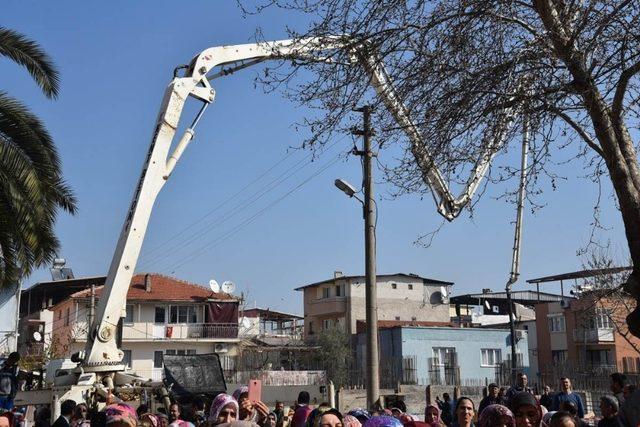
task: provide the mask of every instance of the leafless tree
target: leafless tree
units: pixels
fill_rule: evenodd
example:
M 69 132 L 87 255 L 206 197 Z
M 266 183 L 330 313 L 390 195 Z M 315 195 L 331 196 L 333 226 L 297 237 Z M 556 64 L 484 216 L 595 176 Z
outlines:
M 263 7 L 277 7 L 311 15 L 313 23 L 299 31 L 289 30 L 294 37 L 348 34 L 383 61 L 424 140 L 433 154 L 433 160 L 441 169 L 452 187 L 463 183 L 483 150 L 499 136 L 506 110 L 516 114 L 499 154 L 507 153 L 512 142 L 519 142 L 523 117 L 528 117 L 533 135 L 530 196 L 540 190 L 540 180 L 549 178 L 552 185 L 557 178 L 551 166 L 567 156 L 556 155 L 563 148 L 583 162 L 590 178 L 598 184 L 603 176 L 610 176 L 624 224 L 631 258 L 635 267 L 626 284 L 626 292 L 640 300 L 640 172 L 636 149 L 630 130 L 638 127 L 638 82 L 636 74 L 640 71 L 640 1 L 622 0 L 535 0 L 531 1 L 469 0 L 269 0 L 257 7 L 238 0 L 247 13 L 259 13 Z M 348 129 L 351 109 L 366 102 L 377 107 L 375 121 L 378 137 L 388 147 L 402 147 L 403 153 L 394 163 L 384 164 L 387 180 L 397 185 L 398 193 L 429 193 L 423 175 L 434 164 L 421 162 L 405 135 L 368 86 L 369 78 L 363 68 L 351 66 L 347 52 L 335 52 L 329 62 L 295 61 L 292 66 L 277 66 L 266 71 L 261 79 L 268 90 L 284 87 L 286 94 L 296 101 L 321 109 L 324 113 L 305 122 L 313 132 L 310 144 L 322 144 L 337 130 Z M 503 181 L 517 174 L 519 168 L 506 166 L 491 170 L 490 181 Z M 630 331 L 640 337 L 640 306 L 627 317 Z

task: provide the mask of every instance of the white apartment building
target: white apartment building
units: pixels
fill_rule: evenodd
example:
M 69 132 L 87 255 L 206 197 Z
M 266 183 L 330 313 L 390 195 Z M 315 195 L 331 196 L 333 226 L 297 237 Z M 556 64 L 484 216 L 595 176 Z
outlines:
M 214 292 L 202 286 L 158 274 L 141 274 L 133 277 L 127 296 L 126 316 L 123 320 L 122 331 L 122 347 L 126 362 L 139 375 L 155 380 L 162 379 L 163 358 L 164 354 L 196 354 L 219 353 L 223 362 L 237 355 L 238 340 L 238 300 L 232 295 Z M 91 302 L 91 289 L 86 289 L 75 293 L 51 307 L 53 327 L 51 347 L 59 356 L 66 357 L 85 348 Z M 102 286 L 95 289 L 96 305 L 102 291 Z

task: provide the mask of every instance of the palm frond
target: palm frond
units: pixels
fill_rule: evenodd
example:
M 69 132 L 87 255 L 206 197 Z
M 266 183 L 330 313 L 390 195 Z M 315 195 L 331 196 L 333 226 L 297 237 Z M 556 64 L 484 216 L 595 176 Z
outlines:
M 59 74 L 47 53 L 35 42 L 27 38 L 21 34 L 13 30 L 2 27 L 0 27 L 0 54 L 9 58 L 18 64 L 26 68 L 32 77 L 41 88 L 45 95 L 49 98 L 57 98 L 59 91 Z

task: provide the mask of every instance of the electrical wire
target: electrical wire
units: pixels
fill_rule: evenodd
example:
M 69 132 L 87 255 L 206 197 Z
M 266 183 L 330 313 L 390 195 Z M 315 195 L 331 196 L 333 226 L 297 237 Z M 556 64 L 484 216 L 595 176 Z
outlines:
M 281 196 L 273 201 L 250 217 L 216 239 L 181 258 L 173 264 L 167 270 L 172 274 L 185 264 L 201 256 L 207 251 L 216 247 L 240 231 L 245 227 L 249 225 L 271 208 L 301 188 L 313 179 L 328 169 L 340 160 L 342 153 L 338 153 L 334 158 L 310 176 Z
M 210 232 L 229 220 L 238 215 L 272 191 L 287 180 L 315 161 L 312 157 L 315 153 L 310 153 L 299 162 L 289 168 L 258 190 L 229 209 L 218 218 L 215 218 L 182 239 L 182 241 L 172 246 L 150 258 L 141 262 L 140 270 L 148 269 L 169 257 L 173 257 L 176 252 L 205 237 Z M 346 137 L 346 135 L 335 141 L 325 148 L 325 152 L 330 150 Z M 179 236 L 187 229 L 175 234 Z

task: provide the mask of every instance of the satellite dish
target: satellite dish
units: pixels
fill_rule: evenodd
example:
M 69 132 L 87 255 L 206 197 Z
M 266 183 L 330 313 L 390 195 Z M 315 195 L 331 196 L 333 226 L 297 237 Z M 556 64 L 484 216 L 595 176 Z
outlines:
M 37 331 L 33 333 L 33 339 L 37 342 L 43 341 L 42 340 L 42 336 L 40 332 Z
M 242 326 L 247 329 L 251 326 L 251 323 L 249 319 L 245 317 L 243 317 L 242 320 Z
M 223 281 L 221 288 L 224 293 L 231 294 L 235 291 L 236 287 L 235 283 L 234 283 L 231 281 L 225 281 L 224 283 Z
M 491 310 L 491 305 L 488 300 L 485 300 L 484 303 L 484 305 L 487 310 Z
M 216 280 L 213 279 L 209 281 L 209 285 L 211 289 L 214 293 L 216 293 L 220 292 L 220 286 Z

